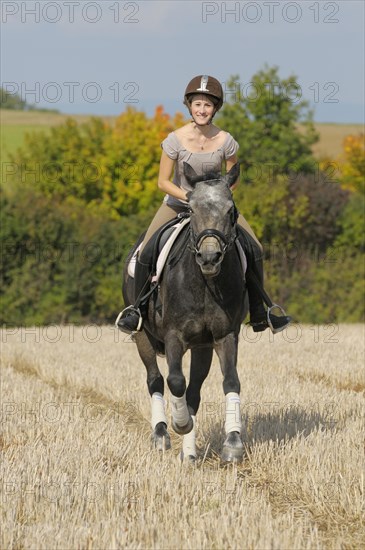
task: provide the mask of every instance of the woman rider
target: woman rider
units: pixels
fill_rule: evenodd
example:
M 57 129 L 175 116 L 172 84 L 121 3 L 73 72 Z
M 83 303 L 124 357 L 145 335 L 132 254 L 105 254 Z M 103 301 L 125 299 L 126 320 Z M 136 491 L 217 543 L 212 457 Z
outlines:
M 187 107 L 192 118 L 191 122 L 169 134 L 161 144 L 162 150 L 158 182 L 158 186 L 166 195 L 162 205 L 157 212 L 147 231 L 139 255 L 152 236 L 163 224 L 176 217 L 178 213 L 186 211 L 188 200 L 188 194 L 192 189 L 184 177 L 183 162 L 188 162 L 198 175 L 213 171 L 221 172 L 223 162 L 227 172 L 237 161 L 237 153 L 239 146 L 230 134 L 220 129 L 211 122 L 223 103 L 223 90 L 219 81 L 212 76 L 200 75 L 193 78 L 187 86 L 184 96 L 184 103 Z M 270 327 L 275 333 L 283 330 L 289 323 L 291 318 L 287 316 L 276 316 L 269 312 L 270 324 L 263 302 L 263 256 L 262 247 L 245 218 L 240 213 L 237 222 L 242 229 L 239 233 L 239 239 L 245 251 L 248 265 L 246 275 L 249 300 L 250 323 L 256 333 Z M 118 326 L 122 331 L 130 333 L 137 330 L 140 319 L 139 313 L 134 308 L 127 308 L 118 321 Z M 136 282 L 136 297 L 146 281 Z M 239 180 L 230 188 L 235 189 Z

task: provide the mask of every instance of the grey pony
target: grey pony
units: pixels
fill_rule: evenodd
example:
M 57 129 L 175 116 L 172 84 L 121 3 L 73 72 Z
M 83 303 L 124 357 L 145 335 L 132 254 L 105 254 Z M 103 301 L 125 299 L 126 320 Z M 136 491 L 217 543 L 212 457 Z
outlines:
M 236 231 L 236 211 L 230 188 L 239 176 L 239 164 L 234 165 L 226 175 L 216 174 L 197 175 L 191 166 L 184 162 L 184 173 L 193 190 L 189 198 L 190 220 L 190 244 L 185 249 L 177 263 L 165 266 L 159 288 L 159 300 L 150 299 L 147 315 L 144 321 L 142 330 L 133 335 L 140 356 L 147 370 L 147 385 L 151 397 L 156 391 L 164 395 L 164 380 L 157 364 L 157 354 L 165 354 L 168 366 L 167 384 L 173 397 L 181 397 L 186 393 L 186 401 L 190 415 L 197 415 L 201 399 L 200 390 L 209 372 L 214 350 L 218 356 L 223 377 L 223 389 L 225 395 L 230 392 L 240 392 L 240 383 L 237 371 L 237 353 L 240 328 L 248 310 L 245 279 L 240 258 L 235 245 Z M 243 446 L 238 432 L 230 432 L 224 442 L 222 455 L 227 461 L 240 460 L 243 454 Z M 157 449 L 166 449 L 171 446 L 166 424 L 159 421 L 152 434 L 152 441 Z M 128 259 L 124 270 L 123 293 L 126 306 L 135 303 L 133 279 L 127 274 Z M 182 358 L 189 348 L 191 352 L 190 373 L 188 387 L 182 370 Z M 191 417 L 185 426 L 180 426 L 173 422 L 173 428 L 177 433 L 186 434 L 194 427 Z M 138 245 L 130 252 L 129 259 Z

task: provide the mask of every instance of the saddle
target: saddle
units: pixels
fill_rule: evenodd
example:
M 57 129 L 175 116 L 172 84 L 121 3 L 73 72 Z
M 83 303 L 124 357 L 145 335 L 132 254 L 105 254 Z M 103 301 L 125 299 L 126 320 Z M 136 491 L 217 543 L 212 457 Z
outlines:
M 183 233 L 184 227 L 185 229 L 183 242 L 186 244 L 188 233 L 186 230 L 190 220 L 187 214 L 177 216 L 177 217 L 163 225 L 150 239 L 144 248 L 143 252 L 140 254 L 142 243 L 137 247 L 128 265 L 128 273 L 131 277 L 135 277 L 136 268 L 139 269 L 141 265 L 145 267 L 149 267 L 151 273 L 153 274 L 151 282 L 154 283 L 159 281 L 171 250 L 179 235 Z
M 141 245 L 136 249 L 132 257 L 128 266 L 128 274 L 135 279 L 135 296 L 136 302 L 135 307 L 146 304 L 149 298 L 158 288 L 165 265 L 174 265 L 178 262 L 185 250 L 190 238 L 190 215 L 187 213 L 180 213 L 177 217 L 163 225 L 150 239 L 140 254 Z M 235 242 L 240 260 L 243 274 L 243 278 L 247 269 L 247 261 L 245 253 L 237 237 Z

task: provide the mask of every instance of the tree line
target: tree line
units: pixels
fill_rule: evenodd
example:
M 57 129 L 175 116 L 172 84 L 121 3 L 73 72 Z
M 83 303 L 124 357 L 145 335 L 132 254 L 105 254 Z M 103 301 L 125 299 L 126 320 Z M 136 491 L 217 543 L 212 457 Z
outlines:
M 121 285 L 122 270 L 128 251 L 140 233 L 145 229 L 162 199 L 157 183 L 162 140 L 172 131 L 186 122 L 181 113 L 171 117 L 159 106 L 152 117 L 130 107 L 111 125 L 96 117 L 80 125 L 70 117 L 63 125 L 52 128 L 48 134 L 39 133 L 28 135 L 24 144 L 3 168 L 1 242 L 1 315 L 3 323 L 9 325 L 45 324 L 67 322 L 112 322 L 122 306 Z M 294 101 L 283 91 L 296 84 L 296 76 L 280 79 L 277 68 L 265 68 L 252 77 L 254 95 L 243 95 L 237 75 L 232 77 L 228 87 L 238 92 L 229 96 L 215 123 L 231 133 L 240 144 L 241 182 L 234 194 L 237 206 L 253 227 L 265 250 L 266 287 L 273 297 L 300 323 L 360 322 L 364 320 L 363 286 L 364 266 L 363 216 L 364 208 L 364 136 L 347 136 L 341 158 L 315 160 L 310 148 L 318 139 L 307 101 Z
M 33 104 L 29 104 L 29 103 L 22 99 L 21 95 L 15 92 L 9 92 L 6 88 L 0 87 L 0 109 L 5 109 L 21 111 L 36 111 L 52 113 L 59 113 L 59 110 L 55 109 L 40 108 Z

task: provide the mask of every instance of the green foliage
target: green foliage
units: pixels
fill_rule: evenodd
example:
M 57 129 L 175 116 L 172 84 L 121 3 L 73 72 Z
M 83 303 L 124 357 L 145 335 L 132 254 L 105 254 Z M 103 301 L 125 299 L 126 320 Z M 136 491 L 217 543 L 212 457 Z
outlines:
M 353 255 L 365 252 L 365 226 L 364 222 L 365 206 L 365 198 L 363 194 L 355 192 L 351 194 L 348 202 L 339 219 L 340 232 L 336 240 L 336 246 L 345 248 Z
M 250 181 L 252 174 L 261 175 L 265 178 L 270 178 L 270 175 L 306 172 L 313 172 L 315 164 L 310 146 L 318 140 L 312 118 L 312 113 L 308 108 L 309 103 L 300 98 L 300 88 L 297 83 L 294 75 L 284 79 L 280 79 L 277 67 L 270 68 L 266 67 L 253 76 L 249 87 L 242 88 L 238 75 L 232 76 L 227 84 L 227 89 L 236 91 L 227 95 L 227 101 L 219 115 L 217 124 L 232 134 L 240 145 L 239 158 L 241 164 L 243 181 Z M 304 129 L 300 133 L 297 129 L 299 122 Z
M 358 184 L 348 174 L 359 175 L 359 166 L 363 166 L 363 156 L 359 155 L 360 140 L 345 141 L 345 147 L 352 146 L 351 155 L 346 151 L 353 165 L 344 172 L 345 186 L 326 177 L 326 173 L 318 170 L 310 148 L 317 139 L 307 101 L 295 97 L 299 89 L 294 75 L 286 79 L 279 79 L 278 68 L 264 68 L 252 77 L 250 88 L 243 89 L 237 76 L 232 76 L 226 89 L 236 90 L 236 94 L 230 93 L 218 119 L 218 124 L 233 135 L 241 146 L 238 153 L 241 166 L 241 184 L 235 192 L 236 203 L 264 245 L 267 288 L 278 303 L 283 303 L 298 322 L 317 322 L 358 321 L 364 319 L 363 284 L 364 268 L 363 257 L 364 245 L 363 236 L 364 204 L 359 192 L 354 195 L 347 190 Z
M 277 303 L 285 304 L 285 308 L 296 321 L 302 323 L 319 323 L 362 320 L 364 316 L 361 294 L 361 263 L 359 253 L 355 249 L 356 261 L 352 257 L 353 248 L 347 248 L 339 241 L 343 234 L 342 219 L 347 219 L 345 213 L 348 207 L 348 192 L 342 189 L 338 183 L 326 180 L 323 174 L 302 174 L 294 178 L 278 177 L 275 182 L 259 182 L 241 187 L 240 201 L 242 205 L 240 209 L 255 230 L 263 245 L 265 257 L 266 287 Z M 346 295 L 348 295 L 353 309 L 347 310 Z
M 3 164 L 2 177 L 2 181 L 6 186 L 7 175 L 8 171 L 12 173 L 11 156 L 24 142 L 26 134 L 32 132 L 39 130 L 39 126 L 33 125 L 9 125 L 2 123 L 1 127 L 2 137 L 0 145 L 0 154 Z M 42 133 L 44 133 L 43 129 Z
M 81 205 L 64 202 L 55 197 L 50 198 L 27 189 L 18 192 L 10 198 L 6 195 L 2 200 L 1 247 L 1 268 L 0 272 L 1 288 L 0 300 L 1 322 L 12 325 L 20 325 L 48 323 L 98 321 L 112 321 L 122 303 L 121 292 L 121 275 L 124 261 L 131 246 L 147 224 L 151 214 L 113 220 L 90 212 Z
M 275 181 L 259 181 L 249 185 L 243 185 L 237 191 L 236 201 L 240 210 L 252 226 L 258 237 L 270 248 L 271 246 L 284 247 L 290 246 L 298 250 L 311 250 L 315 249 L 323 253 L 334 241 L 341 229 L 338 220 L 347 203 L 348 192 L 342 189 L 338 183 L 327 181 L 322 173 L 317 175 L 311 174 L 301 174 L 292 178 L 281 176 L 277 177 Z
M 147 226 L 162 198 L 157 183 L 162 141 L 168 133 L 185 122 L 180 114 L 172 118 L 159 107 L 152 118 L 129 107 L 112 126 L 95 117 L 83 125 L 70 118 L 62 125 L 51 128 L 47 133 L 28 135 L 25 144 L 12 157 L 4 186 L 1 230 L 2 256 L 0 266 L 1 290 L 0 294 L 1 320 L 6 324 L 21 325 L 69 322 L 112 322 L 122 305 L 121 278 L 125 258 L 136 238 Z M 316 138 L 307 101 L 292 98 L 297 87 L 295 76 L 280 80 L 277 67 L 257 72 L 252 79 L 251 95 L 243 94 L 241 89 L 224 107 L 217 122 L 240 142 L 239 158 L 243 174 L 234 195 L 238 208 L 247 219 L 264 246 L 265 256 L 266 288 L 276 302 L 283 304 L 296 321 L 313 323 L 352 322 L 364 320 L 363 301 L 364 257 L 364 198 L 360 181 L 363 169 L 360 140 L 345 140 L 346 157 L 341 181 L 330 181 L 325 172 L 314 170 L 315 164 L 310 148 Z M 233 76 L 227 88 L 233 89 L 238 78 Z
M 88 123 L 78 125 L 74 119 L 68 118 L 65 124 L 51 128 L 50 133 L 44 134 L 40 132 L 26 135 L 24 146 L 11 156 L 11 161 L 16 167 L 7 179 L 14 185 L 20 188 L 29 187 L 47 197 L 57 196 L 61 199 L 72 202 L 78 200 L 88 204 L 101 196 L 102 181 L 99 172 L 99 165 L 98 161 L 103 153 L 103 142 L 106 133 L 111 131 L 100 119 L 94 118 Z
M 147 227 L 162 196 L 156 185 L 161 148 L 160 144 L 169 131 L 184 121 L 178 114 L 173 121 L 160 107 L 151 120 L 143 113 L 129 109 L 118 118 L 114 128 L 106 124 L 100 119 L 94 117 L 90 122 L 78 125 L 71 117 L 62 125 L 52 128 L 48 134 L 38 133 L 27 136 L 25 145 L 12 156 L 6 183 L 6 195 L 3 200 L 3 220 L 1 238 L 3 244 L 1 270 L 3 289 L 1 297 L 1 310 L 4 321 L 13 324 L 47 323 L 65 321 L 112 320 L 122 305 L 121 288 L 122 263 L 132 245 L 142 231 Z
M 298 259 L 296 250 L 292 262 L 289 255 L 282 258 L 282 269 L 290 274 L 284 278 L 279 276 L 277 267 L 271 262 L 266 263 L 267 268 L 268 288 L 273 296 L 277 297 L 277 302 L 285 304 L 286 309 L 297 323 L 338 323 L 365 322 L 364 305 L 364 255 L 359 253 L 353 255 L 343 248 L 332 247 L 323 255 L 318 255 L 315 251 L 311 254 L 299 255 Z M 285 264 L 291 263 L 290 268 Z
M 16 168 L 8 177 L 8 184 L 19 187 L 30 186 L 35 190 L 48 197 L 56 195 L 65 202 L 84 204 L 89 210 L 103 213 L 114 220 L 123 215 L 136 214 L 158 204 L 162 198 L 157 186 L 157 179 L 161 152 L 160 143 L 172 129 L 182 123 L 182 117 L 178 116 L 173 120 L 158 107 L 153 118 L 148 118 L 145 113 L 129 108 L 117 119 L 114 128 L 95 117 L 88 122 L 78 125 L 74 119 L 70 118 L 63 124 L 51 129 L 50 135 L 27 135 L 26 145 L 10 158 Z

